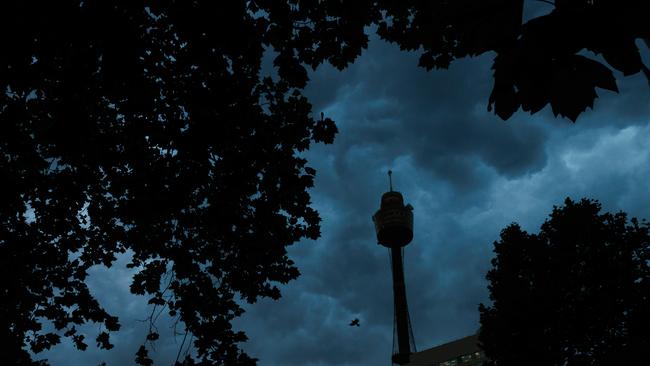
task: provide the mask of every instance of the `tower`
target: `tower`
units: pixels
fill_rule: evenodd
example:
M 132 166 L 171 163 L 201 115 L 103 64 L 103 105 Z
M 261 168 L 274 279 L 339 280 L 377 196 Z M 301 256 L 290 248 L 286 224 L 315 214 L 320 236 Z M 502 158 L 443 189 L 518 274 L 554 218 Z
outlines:
M 375 227 L 378 244 L 388 248 L 390 256 L 393 283 L 394 305 L 394 328 L 397 334 L 397 351 L 393 350 L 392 362 L 396 364 L 403 365 L 409 362 L 411 353 L 416 352 L 412 331 L 406 297 L 403 262 L 403 248 L 413 240 L 413 208 L 410 204 L 404 205 L 403 195 L 392 190 L 392 172 L 388 171 L 390 190 L 382 195 L 380 208 L 372 217 Z

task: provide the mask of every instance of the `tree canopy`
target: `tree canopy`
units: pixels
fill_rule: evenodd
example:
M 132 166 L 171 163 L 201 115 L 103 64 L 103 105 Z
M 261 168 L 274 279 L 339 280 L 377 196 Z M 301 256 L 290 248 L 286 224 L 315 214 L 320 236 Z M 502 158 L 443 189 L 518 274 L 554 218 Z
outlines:
M 287 77 L 276 80 L 260 77 L 260 62 L 272 28 L 284 28 L 254 15 L 253 5 L 242 2 L 173 2 L 99 1 L 36 2 L 20 0 L 0 4 L 0 36 L 7 50 L 0 57 L 0 106 L 0 178 L 5 188 L 0 193 L 0 257 L 3 282 L 0 332 L 12 343 L 2 350 L 3 364 L 28 363 L 27 347 L 36 353 L 59 342 L 61 335 L 71 338 L 80 351 L 88 346 L 75 326 L 92 321 L 103 326 L 95 341 L 101 348 L 112 348 L 108 334 L 119 329 L 119 320 L 105 311 L 85 285 L 88 268 L 99 263 L 109 267 L 119 253 L 132 253 L 130 267 L 137 269 L 130 291 L 150 297 L 149 304 L 166 307 L 194 336 L 199 359 L 210 364 L 240 364 L 253 362 L 235 346 L 246 337 L 230 329 L 230 321 L 243 312 L 235 301 L 236 294 L 253 303 L 260 295 L 277 298 L 281 295 L 272 282 L 286 282 L 298 276 L 298 271 L 286 254 L 286 247 L 303 237 L 316 238 L 319 234 L 319 216 L 310 206 L 309 189 L 315 173 L 298 154 L 315 142 L 331 142 L 336 130 L 332 120 L 312 118 L 310 105 L 295 87 L 301 80 Z M 140 364 L 151 364 L 143 346 L 136 356 Z M 50 320 L 58 332 L 41 332 L 43 320 Z M 154 341 L 158 336 L 154 331 L 147 338 Z
M 236 345 L 246 336 L 231 329 L 230 321 L 243 312 L 234 299 L 238 295 L 253 303 L 259 296 L 280 297 L 274 283 L 296 279 L 298 271 L 286 254 L 286 247 L 302 238 L 316 238 L 319 234 L 319 216 L 311 206 L 307 189 L 312 186 L 315 172 L 299 154 L 315 142 L 331 143 L 337 130 L 332 119 L 314 117 L 309 102 L 301 93 L 308 80 L 308 69 L 327 62 L 342 70 L 367 47 L 369 29 L 375 29 L 381 38 L 421 53 L 420 66 L 445 69 L 454 59 L 495 51 L 495 86 L 489 102 L 499 116 L 507 118 L 520 108 L 533 113 L 550 103 L 555 113 L 574 119 L 595 99 L 594 87 L 617 89 L 610 68 L 578 53 L 584 49 L 600 53 L 611 66 L 627 75 L 645 70 L 634 41 L 649 38 L 646 1 L 558 1 L 550 13 L 522 24 L 523 0 L 449 1 L 291 0 L 287 1 L 67 0 L 63 1 L 9 0 L 0 3 L 0 38 L 5 51 L 0 54 L 0 158 L 0 271 L 6 280 L 0 288 L 0 333 L 8 342 L 1 356 L 7 363 L 29 362 L 28 348 L 35 353 L 59 343 L 61 336 L 69 337 L 81 351 L 88 345 L 75 326 L 93 321 L 103 326 L 95 341 L 100 347 L 111 348 L 109 333 L 119 329 L 119 320 L 105 311 L 84 284 L 90 266 L 111 265 L 119 253 L 129 252 L 136 273 L 130 291 L 148 296 L 152 305 L 165 307 L 194 334 L 198 360 L 207 364 L 253 363 Z M 266 51 L 274 54 L 275 77 L 261 75 L 261 61 Z M 145 346 L 137 354 L 138 363 L 150 364 Z M 57 332 L 43 332 L 42 322 L 51 320 Z
M 650 242 L 649 225 L 627 217 L 625 213 L 601 213 L 601 205 L 596 201 L 584 199 L 577 202 L 567 199 L 562 207 L 554 207 L 549 219 L 542 225 L 539 234 L 529 234 L 514 223 L 503 230 L 499 241 L 494 244 L 495 257 L 492 261 L 493 267 L 487 274 L 492 305 L 480 305 L 481 327 L 479 338 L 491 365 L 637 365 L 649 362 L 650 335 L 647 330 L 650 320 Z
M 402 49 L 421 52 L 419 65 L 428 69 L 446 68 L 456 59 L 494 51 L 494 84 L 489 100 L 489 109 L 503 119 L 507 119 L 520 109 L 534 114 L 549 104 L 555 116 L 563 116 L 573 121 L 592 104 L 597 96 L 596 88 L 618 91 L 614 69 L 626 76 L 643 72 L 650 83 L 650 69 L 643 63 L 635 40 L 643 40 L 650 48 L 650 26 L 646 15 L 650 10 L 650 3 L 638 0 L 558 0 L 549 3 L 549 13 L 523 21 L 524 0 L 450 1 L 419 1 L 413 0 L 378 4 L 386 16 L 379 23 L 378 34 L 384 38 L 400 45 Z M 589 57 L 589 52 L 602 58 Z

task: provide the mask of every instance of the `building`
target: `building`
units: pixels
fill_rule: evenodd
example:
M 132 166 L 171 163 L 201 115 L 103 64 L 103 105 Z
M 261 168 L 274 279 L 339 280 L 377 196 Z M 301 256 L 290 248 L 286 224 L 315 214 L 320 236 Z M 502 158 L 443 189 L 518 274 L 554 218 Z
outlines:
M 473 335 L 462 338 L 422 351 L 410 355 L 410 361 L 406 366 L 480 366 L 487 360 L 478 345 L 478 335 Z

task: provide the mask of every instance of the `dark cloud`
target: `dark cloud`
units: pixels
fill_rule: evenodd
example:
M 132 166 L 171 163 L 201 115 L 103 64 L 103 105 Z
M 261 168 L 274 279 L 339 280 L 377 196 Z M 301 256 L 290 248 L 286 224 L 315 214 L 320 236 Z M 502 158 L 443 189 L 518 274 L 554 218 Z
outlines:
M 461 61 L 448 70 L 428 73 L 416 67 L 417 57 L 375 40 L 361 59 L 342 74 L 326 68 L 314 74 L 308 92 L 315 102 L 315 112 L 323 111 L 337 120 L 341 132 L 333 146 L 319 146 L 306 155 L 319 171 L 313 198 L 323 217 L 323 236 L 319 241 L 301 243 L 291 250 L 304 275 L 286 287 L 283 298 L 277 303 L 251 307 L 241 324 L 254 329 L 248 349 L 262 359 L 261 365 L 305 364 L 310 365 L 372 365 L 389 360 L 392 338 L 392 293 L 387 249 L 376 245 L 370 217 L 378 207 L 380 195 L 387 189 L 386 171 L 393 168 L 396 186 L 415 207 L 415 240 L 405 251 L 406 275 L 412 322 L 418 347 L 425 348 L 475 332 L 478 327 L 478 303 L 488 301 L 484 276 L 490 265 L 492 244 L 501 229 L 517 220 L 528 230 L 536 231 L 554 204 L 561 204 L 565 196 L 599 198 L 608 210 L 625 209 L 638 216 L 650 215 L 642 182 L 650 177 L 650 158 L 643 143 L 650 137 L 647 84 L 639 76 L 623 80 L 620 94 L 602 93 L 594 112 L 588 112 L 576 123 L 554 119 L 548 108 L 533 116 L 520 112 L 505 123 L 485 111 L 491 84 L 491 55 Z M 268 325 L 265 320 L 278 312 L 298 320 L 292 326 Z M 363 321 L 355 337 L 346 322 L 357 316 Z M 290 346 L 303 354 L 299 357 L 276 350 Z M 323 346 L 314 348 L 313 339 L 303 334 L 318 334 Z M 269 334 L 277 335 L 281 344 L 266 340 Z
M 415 239 L 405 250 L 407 291 L 417 345 L 422 349 L 472 333 L 478 329 L 478 303 L 489 301 L 484 276 L 490 265 L 492 244 L 503 227 L 516 220 L 527 230 L 536 231 L 554 205 L 561 204 L 566 195 L 575 198 L 587 196 L 600 199 L 607 210 L 625 210 L 638 217 L 650 217 L 650 197 L 646 192 L 650 173 L 650 94 L 646 80 L 639 75 L 623 79 L 620 94 L 602 92 L 594 111 L 587 112 L 576 124 L 554 118 L 548 108 L 533 116 L 518 111 L 507 123 L 487 112 L 486 105 L 492 84 L 491 71 L 492 54 L 457 62 L 448 70 L 427 72 L 417 67 L 417 55 L 401 52 L 396 47 L 373 39 L 369 48 L 358 61 L 343 73 L 326 66 L 313 73 L 307 93 L 314 103 L 314 113 L 323 112 L 337 121 L 340 131 L 333 145 L 317 146 L 305 155 L 319 172 L 311 196 L 323 219 L 322 239 L 295 244 L 289 251 L 303 274 L 299 279 L 281 287 L 284 295 L 279 301 L 265 300 L 246 306 L 247 312 L 235 324 L 251 338 L 243 347 L 264 366 L 285 365 L 387 365 L 391 351 L 393 310 L 388 250 L 376 244 L 371 218 L 388 186 L 386 170 L 393 169 L 395 186 L 415 208 Z M 115 365 L 129 364 L 146 331 L 146 325 L 133 320 L 144 318 L 149 310 L 143 299 L 128 294 L 129 273 L 120 262 L 113 269 L 93 275 L 92 288 L 109 310 L 119 313 L 124 329 L 116 336 L 117 348 L 110 352 L 72 352 L 67 345 L 47 354 L 56 366 L 96 364 L 103 360 Z M 171 364 L 179 347 L 180 337 L 173 338 L 169 320 L 162 319 L 159 326 L 162 337 L 154 354 L 158 364 Z M 347 326 L 353 318 L 360 318 L 361 327 Z M 545 11 L 539 7 L 527 11 Z
M 512 176 L 528 173 L 544 166 L 545 158 L 544 150 L 545 130 L 536 124 L 519 117 L 507 123 L 486 112 L 486 105 L 492 83 L 490 67 L 492 55 L 459 61 L 446 71 L 429 72 L 417 67 L 417 54 L 398 52 L 397 47 L 375 40 L 364 56 L 347 71 L 341 74 L 350 76 L 332 78 L 330 69 L 315 74 L 308 93 L 318 95 L 321 90 L 339 90 L 335 99 L 317 100 L 314 111 L 323 110 L 338 121 L 341 131 L 336 144 L 337 154 L 336 169 L 340 175 L 349 175 L 349 171 L 356 168 L 354 158 L 361 153 L 372 153 L 375 159 L 392 159 L 410 155 L 419 166 L 441 180 L 446 180 L 459 190 L 472 190 L 484 178 L 476 162 L 488 165 L 501 174 Z M 379 161 L 385 165 L 391 161 Z

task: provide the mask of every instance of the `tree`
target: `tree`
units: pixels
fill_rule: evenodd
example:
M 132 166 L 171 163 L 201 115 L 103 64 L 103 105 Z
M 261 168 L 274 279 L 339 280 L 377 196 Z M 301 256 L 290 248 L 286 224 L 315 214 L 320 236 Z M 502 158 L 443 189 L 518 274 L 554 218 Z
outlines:
M 0 330 L 4 342 L 0 358 L 2 365 L 31 363 L 26 347 L 35 353 L 57 344 L 62 336 L 71 338 L 79 350 L 87 349 L 86 342 L 75 326 L 89 322 L 100 323 L 101 330 L 95 340 L 100 348 L 111 349 L 109 333 L 120 329 L 118 319 L 107 313 L 90 293 L 84 281 L 91 265 L 111 265 L 118 253 L 132 253 L 131 267 L 137 269 L 130 291 L 147 296 L 151 305 L 165 308 L 194 336 L 198 359 L 204 364 L 232 365 L 254 363 L 236 347 L 246 336 L 231 329 L 230 320 L 243 313 L 234 296 L 253 302 L 260 296 L 277 298 L 281 295 L 274 283 L 285 283 L 300 274 L 286 254 L 286 247 L 304 237 L 315 238 L 319 235 L 319 216 L 310 206 L 309 192 L 315 172 L 298 154 L 315 142 L 331 142 L 336 131 L 332 120 L 312 118 L 310 105 L 297 87 L 304 83 L 303 74 L 286 71 L 286 61 L 278 62 L 281 79 L 261 78 L 260 62 L 271 31 L 284 32 L 286 25 L 254 16 L 253 4 L 244 2 L 110 1 L 4 1 L 0 7 L 0 37 L 6 50 L 0 57 L 0 123 L 0 178 L 4 187 L 0 195 L 0 268 L 3 280 L 0 290 Z M 146 365 L 152 363 L 144 346 L 136 354 L 136 362 Z M 42 322 L 51 321 L 57 332 L 42 332 Z M 153 341 L 159 336 L 152 330 L 146 341 Z
M 618 91 L 612 68 L 627 76 L 643 71 L 650 84 L 650 70 L 643 63 L 634 40 L 640 39 L 650 46 L 650 27 L 646 15 L 650 10 L 650 3 L 638 0 L 557 0 L 549 5 L 550 13 L 523 22 L 524 0 L 452 1 L 421 1 L 411 0 L 381 4 L 387 15 L 379 24 L 378 33 L 387 40 L 397 43 L 404 49 L 421 51 L 420 65 L 427 68 L 447 68 L 455 59 L 482 54 L 489 51 L 496 53 L 493 65 L 495 83 L 489 99 L 489 106 L 500 118 L 507 119 L 520 108 L 533 114 L 550 104 L 554 114 L 564 116 L 574 121 L 588 107 L 593 107 L 597 87 L 614 91 Z M 585 51 L 601 55 L 611 68 L 591 57 Z
M 523 0 L 495 0 L 476 2 L 293 0 L 286 1 L 70 0 L 60 1 L 10 0 L 0 3 L 0 91 L 0 180 L 5 188 L 0 193 L 0 267 L 4 278 L 12 278 L 0 286 L 0 331 L 7 344 L 2 361 L 29 363 L 28 347 L 35 353 L 59 343 L 61 335 L 72 339 L 80 350 L 88 347 L 75 326 L 88 322 L 100 323 L 103 329 L 95 340 L 100 347 L 111 348 L 109 333 L 119 329 L 119 320 L 107 313 L 90 293 L 84 281 L 91 265 L 110 266 L 118 253 L 131 252 L 136 271 L 131 292 L 148 296 L 152 305 L 166 307 L 194 336 L 200 362 L 229 365 L 254 362 L 236 347 L 246 336 L 231 330 L 230 321 L 243 312 L 234 300 L 237 295 L 253 303 L 259 296 L 280 297 L 274 283 L 296 279 L 298 271 L 286 254 L 286 247 L 304 237 L 315 238 L 319 236 L 318 215 L 310 206 L 308 190 L 316 173 L 298 154 L 315 142 L 331 142 L 337 128 L 329 118 L 313 118 L 310 103 L 301 93 L 308 80 L 307 68 L 327 62 L 342 70 L 367 47 L 369 26 L 375 25 L 379 36 L 404 48 L 422 50 L 422 67 L 446 67 L 453 59 L 495 51 L 495 88 L 490 99 L 498 115 L 505 119 L 520 107 L 533 112 L 550 102 L 556 112 L 574 119 L 593 97 L 593 86 L 611 88 L 615 83 L 610 70 L 575 53 L 585 48 L 602 53 L 612 66 L 629 74 L 645 69 L 632 42 L 637 38 L 648 39 L 647 6 L 643 1 L 558 2 L 553 13 L 522 25 Z M 260 75 L 261 59 L 267 49 L 275 54 L 276 78 Z M 42 332 L 42 321 L 52 321 L 58 333 Z M 571 37 L 559 37 L 556 29 L 569 30 L 582 29 Z M 145 346 L 137 352 L 137 361 L 149 364 Z
M 547 5 L 550 11 L 546 14 L 524 21 L 524 0 L 486 0 L 434 1 L 406 0 L 397 2 L 385 0 L 344 2 L 338 0 L 320 1 L 288 1 L 284 18 L 295 23 L 293 34 L 274 34 L 274 39 L 290 40 L 285 47 L 273 47 L 282 53 L 276 61 L 289 59 L 286 70 L 300 70 L 299 75 L 307 74 L 298 65 L 305 64 L 316 68 L 324 59 L 341 69 L 366 46 L 367 40 L 363 27 L 375 23 L 377 32 L 382 39 L 398 44 L 401 49 L 420 52 L 419 65 L 427 69 L 444 69 L 457 59 L 494 52 L 494 84 L 487 107 L 504 120 L 520 109 L 534 114 L 549 104 L 554 115 L 566 117 L 575 122 L 580 114 L 593 106 L 597 95 L 596 88 L 619 91 L 613 69 L 627 76 L 643 72 L 650 85 L 650 69 L 643 62 L 636 41 L 641 40 L 650 48 L 650 24 L 646 16 L 650 11 L 650 3 L 640 0 L 532 0 Z M 265 11 L 275 10 L 260 2 Z
M 483 349 L 493 365 L 635 365 L 648 363 L 650 359 L 647 350 L 650 345 L 650 334 L 647 329 L 650 322 L 650 243 L 649 225 L 633 219 L 628 221 L 626 213 L 601 213 L 601 205 L 596 201 L 584 199 L 575 202 L 567 198 L 563 207 L 555 207 L 538 234 L 529 234 L 514 223 L 503 230 L 499 241 L 494 243 L 496 256 L 492 261 L 493 268 L 487 274 L 492 305 L 480 305 L 481 328 L 479 338 Z

